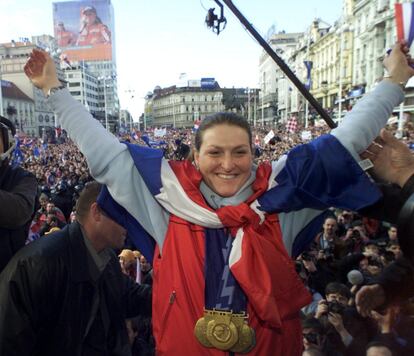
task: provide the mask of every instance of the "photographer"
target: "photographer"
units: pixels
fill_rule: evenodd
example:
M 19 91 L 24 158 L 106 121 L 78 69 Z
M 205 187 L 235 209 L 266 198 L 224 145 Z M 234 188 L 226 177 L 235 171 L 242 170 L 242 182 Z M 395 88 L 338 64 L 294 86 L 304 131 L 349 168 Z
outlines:
M 302 320 L 302 330 L 304 351 L 303 355 L 312 354 L 312 351 L 319 351 L 321 355 L 328 356 L 342 356 L 343 354 L 338 351 L 326 336 L 325 329 L 322 324 L 318 319 L 311 317 Z M 307 354 L 307 350 L 309 353 Z
M 322 295 L 325 293 L 325 288 L 327 284 L 336 280 L 336 275 L 331 265 L 332 259 L 332 254 L 327 254 L 323 251 L 310 250 L 305 252 L 301 254 L 300 259 L 307 273 L 307 277 L 306 284 L 310 289 Z
M 334 282 L 327 285 L 325 292 L 326 299 L 321 300 L 318 304 L 318 307 L 315 314 L 315 318 L 321 322 L 326 329 L 326 336 L 335 347 L 336 350 L 344 355 L 353 355 L 351 356 L 363 355 L 361 351 L 369 340 L 368 333 L 369 328 L 366 322 L 357 314 L 355 309 L 348 306 L 351 295 L 350 291 L 344 284 Z

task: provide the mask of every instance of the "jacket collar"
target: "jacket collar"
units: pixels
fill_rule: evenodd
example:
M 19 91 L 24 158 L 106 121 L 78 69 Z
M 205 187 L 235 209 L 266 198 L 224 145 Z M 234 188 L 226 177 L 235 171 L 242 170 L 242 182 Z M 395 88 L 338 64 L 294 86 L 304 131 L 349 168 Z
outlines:
M 80 226 L 78 222 L 74 222 L 68 226 L 69 244 L 69 252 L 68 250 L 69 259 L 68 263 L 70 276 L 74 282 L 82 282 L 89 281 L 90 279 L 88 263 L 88 259 L 91 258 L 89 254 L 85 245 L 84 238 Z

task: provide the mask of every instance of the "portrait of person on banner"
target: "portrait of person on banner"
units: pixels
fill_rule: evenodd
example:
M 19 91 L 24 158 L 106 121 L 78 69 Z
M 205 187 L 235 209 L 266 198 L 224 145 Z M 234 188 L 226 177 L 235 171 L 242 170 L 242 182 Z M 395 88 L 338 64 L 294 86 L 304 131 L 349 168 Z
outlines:
M 62 48 L 71 46 L 76 44 L 76 34 L 66 29 L 63 21 L 59 21 L 57 24 L 56 31 L 56 37 L 58 45 L 58 46 Z
M 92 6 L 87 6 L 81 9 L 80 25 L 79 35 L 77 40 L 76 45 L 80 46 L 84 46 L 102 44 L 111 44 L 111 32 L 107 25 L 103 24 L 100 18 L 98 17 L 96 9 Z

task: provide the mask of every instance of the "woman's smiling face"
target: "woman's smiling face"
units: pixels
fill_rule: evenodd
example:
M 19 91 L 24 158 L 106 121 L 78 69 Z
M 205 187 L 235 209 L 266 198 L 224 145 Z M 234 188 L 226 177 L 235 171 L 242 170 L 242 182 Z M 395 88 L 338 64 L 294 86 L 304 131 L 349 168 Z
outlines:
M 196 151 L 194 156 L 195 162 L 199 169 L 204 181 L 214 192 L 223 197 L 228 197 L 232 196 L 241 188 L 251 175 L 253 158 L 248 133 L 242 128 L 238 126 L 226 124 L 221 124 L 208 128 L 202 135 L 202 143 L 199 151 Z

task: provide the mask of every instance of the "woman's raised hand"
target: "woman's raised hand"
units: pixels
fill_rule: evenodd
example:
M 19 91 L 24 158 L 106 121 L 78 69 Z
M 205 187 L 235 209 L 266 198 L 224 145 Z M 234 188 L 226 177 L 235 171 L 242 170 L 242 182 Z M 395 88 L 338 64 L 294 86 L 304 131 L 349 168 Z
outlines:
M 26 63 L 24 67 L 25 73 L 35 86 L 43 91 L 46 96 L 51 88 L 60 86 L 61 84 L 57 76 L 55 64 L 54 62 L 48 53 L 42 50 L 34 48 Z

